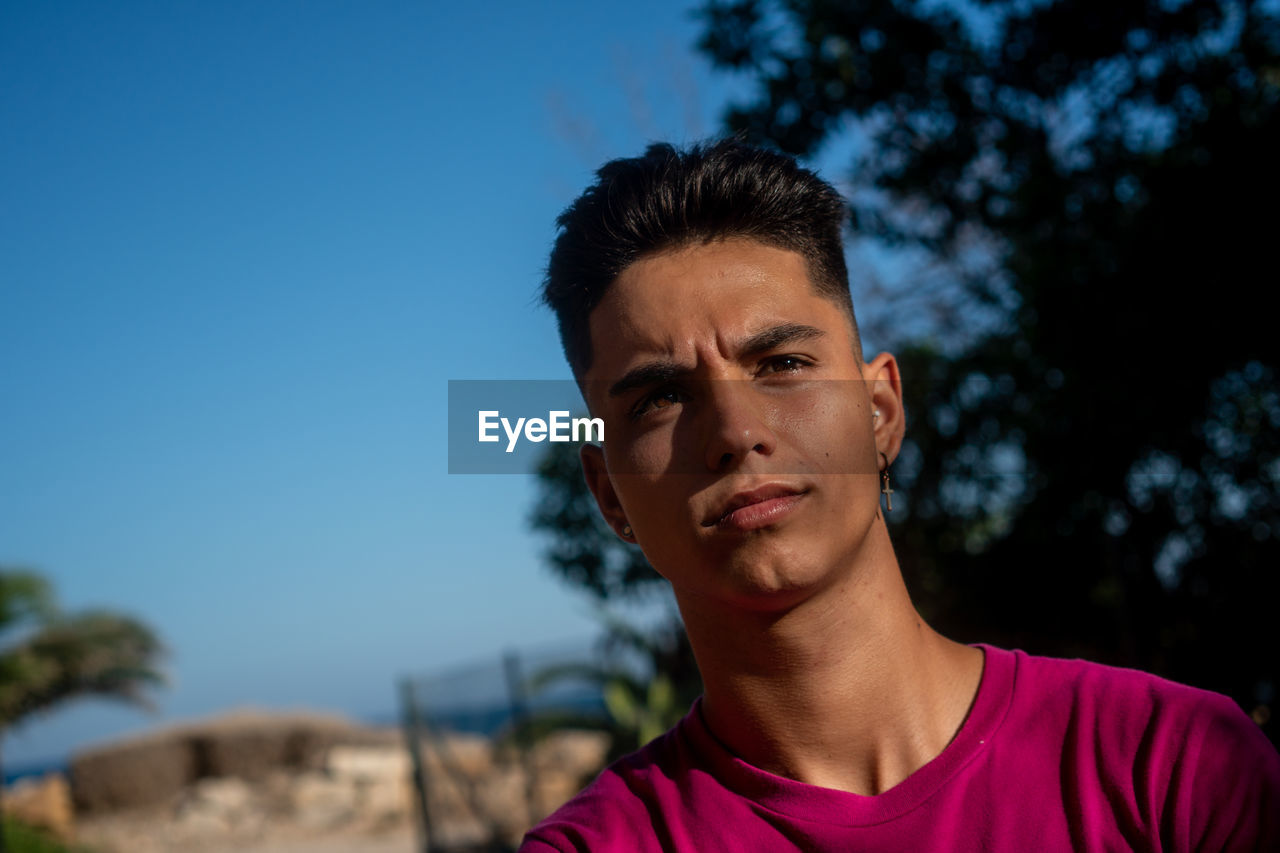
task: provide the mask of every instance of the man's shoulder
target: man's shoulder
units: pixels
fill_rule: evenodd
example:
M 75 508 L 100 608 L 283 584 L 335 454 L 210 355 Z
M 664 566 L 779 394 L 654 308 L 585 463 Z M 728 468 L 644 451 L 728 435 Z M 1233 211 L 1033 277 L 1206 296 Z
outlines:
M 1280 829 L 1268 815 L 1280 806 L 1280 756 L 1257 724 L 1230 697 L 1136 670 L 1073 659 L 1048 658 L 1012 652 L 1015 659 L 1010 748 L 1019 749 L 1032 742 L 1054 745 L 1076 785 L 1087 786 L 1092 779 L 1113 796 L 1124 789 L 1137 810 L 1141 802 L 1162 803 L 1161 815 L 1176 815 L 1177 826 L 1162 828 L 1176 837 L 1197 839 L 1212 849 L 1237 849 L 1241 839 L 1267 838 L 1274 844 Z
M 1115 724 L 1133 723 L 1145 726 L 1159 720 L 1166 724 L 1184 727 L 1234 727 L 1245 723 L 1257 728 L 1233 700 L 1224 695 L 1164 678 L 1144 671 L 1072 658 L 1046 657 L 1015 651 L 1014 698 L 1025 705 L 1035 704 L 1043 713 L 1046 701 L 1077 716 L 1091 714 L 1104 716 Z
M 1206 740 L 1226 747 L 1232 744 L 1246 745 L 1255 750 L 1269 744 L 1257 726 L 1230 697 L 1138 670 L 1077 659 L 1045 657 L 1010 651 L 1014 661 L 1012 716 L 1015 727 L 1048 726 L 1062 730 L 1066 738 L 1096 740 L 1105 753 L 1133 758 L 1139 750 L 1149 754 L 1154 749 L 1183 756 Z
M 520 848 L 521 853 L 538 853 L 542 851 L 612 850 L 611 844 L 632 834 L 626 831 L 644 818 L 644 801 L 630 789 L 616 765 L 610 765 L 586 787 L 527 833 Z
M 664 789 L 678 784 L 678 777 L 684 770 L 676 742 L 680 736 L 678 726 L 640 749 L 611 763 L 586 787 L 527 833 L 520 848 L 521 853 L 541 853 L 545 851 L 643 851 L 653 801 L 664 796 Z

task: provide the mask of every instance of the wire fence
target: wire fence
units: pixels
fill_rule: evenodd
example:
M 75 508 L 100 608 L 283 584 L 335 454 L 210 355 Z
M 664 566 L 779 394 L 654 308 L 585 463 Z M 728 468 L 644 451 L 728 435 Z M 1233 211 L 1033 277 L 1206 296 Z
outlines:
M 606 668 L 599 644 L 585 641 L 510 651 L 500 657 L 436 674 L 401 678 L 398 688 L 401 722 L 412 765 L 414 808 L 418 821 L 421 852 L 513 851 L 524 831 L 575 792 L 599 767 L 607 748 L 607 737 L 590 729 L 602 729 L 606 717 L 599 681 L 589 676 Z

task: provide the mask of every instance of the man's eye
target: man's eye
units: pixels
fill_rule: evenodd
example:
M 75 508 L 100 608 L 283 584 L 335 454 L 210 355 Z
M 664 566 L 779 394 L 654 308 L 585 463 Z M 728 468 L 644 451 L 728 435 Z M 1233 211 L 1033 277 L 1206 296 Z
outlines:
M 794 373 L 812 365 L 810 361 L 798 356 L 787 355 L 775 357 L 765 360 L 761 367 L 761 374 Z
M 643 398 L 633 409 L 630 415 L 634 418 L 641 416 L 651 411 L 669 408 L 684 400 L 684 396 L 678 388 L 663 388 Z

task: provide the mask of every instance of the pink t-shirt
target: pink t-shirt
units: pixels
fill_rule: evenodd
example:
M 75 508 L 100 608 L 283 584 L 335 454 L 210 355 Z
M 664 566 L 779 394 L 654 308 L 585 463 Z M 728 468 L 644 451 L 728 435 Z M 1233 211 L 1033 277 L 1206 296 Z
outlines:
M 985 647 L 985 671 L 971 712 L 954 740 L 940 755 L 887 792 L 870 797 L 809 785 L 761 771 L 730 754 L 705 727 L 698 702 L 675 729 L 606 769 L 590 786 L 527 834 L 520 853 L 555 851 L 911 851 L 1101 851 L 1280 850 L 1280 757 L 1259 729 L 1229 698 L 1134 671 Z

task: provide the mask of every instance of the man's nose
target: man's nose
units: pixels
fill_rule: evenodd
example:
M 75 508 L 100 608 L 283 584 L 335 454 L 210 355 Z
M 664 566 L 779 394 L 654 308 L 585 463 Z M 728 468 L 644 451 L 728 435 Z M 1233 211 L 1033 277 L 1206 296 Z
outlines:
M 776 437 L 768 422 L 765 402 L 752 388 L 750 382 L 735 380 L 709 380 L 703 392 L 704 401 L 701 414 L 704 421 L 705 461 L 710 471 L 727 471 L 741 464 L 753 452 L 768 456 L 776 449 Z

